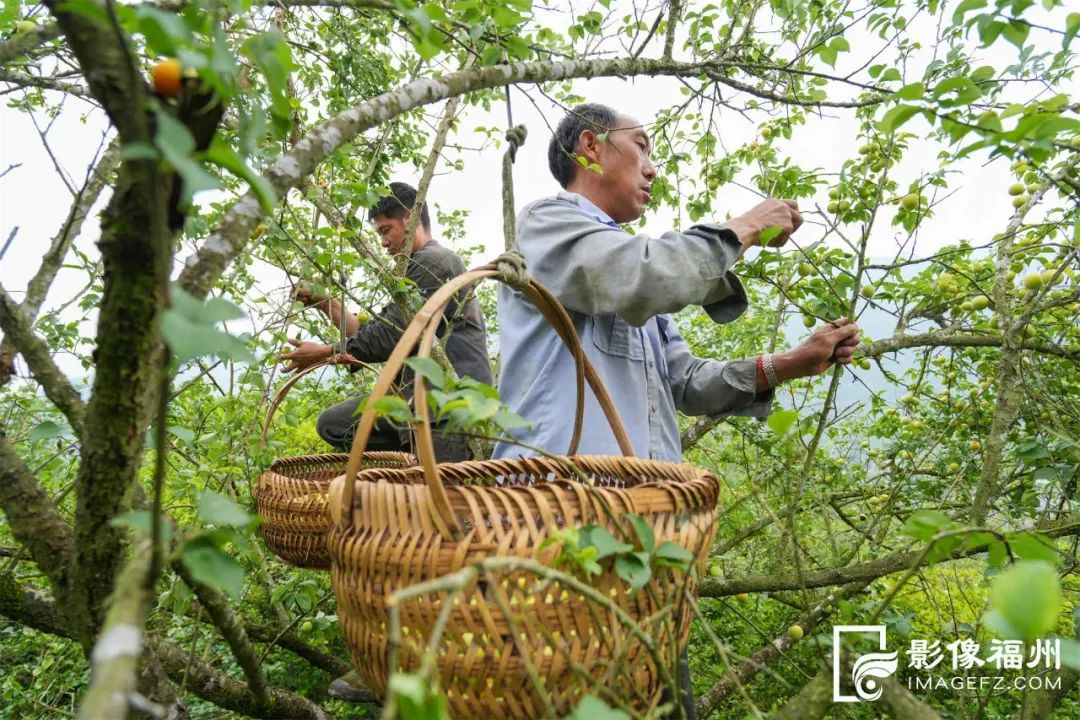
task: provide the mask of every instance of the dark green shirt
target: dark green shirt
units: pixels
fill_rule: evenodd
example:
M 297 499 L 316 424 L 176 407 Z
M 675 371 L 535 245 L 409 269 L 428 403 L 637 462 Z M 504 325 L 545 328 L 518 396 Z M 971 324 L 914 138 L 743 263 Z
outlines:
M 438 335 L 444 342 L 448 359 L 459 377 L 467 376 L 489 385 L 494 384 L 487 353 L 486 329 L 483 316 L 470 287 L 457 294 L 447 307 Z M 405 328 L 405 315 L 396 302 L 391 302 L 375 317 L 347 339 L 344 349 L 358 360 L 371 363 L 386 361 L 399 341 Z M 425 300 L 431 297 L 446 281 L 466 271 L 464 264 L 459 255 L 431 239 L 425 246 L 411 255 L 406 270 L 406 277 L 414 283 Z M 398 379 L 402 389 L 408 396 L 412 396 L 413 372 L 407 368 Z M 419 302 L 413 312 L 422 306 Z

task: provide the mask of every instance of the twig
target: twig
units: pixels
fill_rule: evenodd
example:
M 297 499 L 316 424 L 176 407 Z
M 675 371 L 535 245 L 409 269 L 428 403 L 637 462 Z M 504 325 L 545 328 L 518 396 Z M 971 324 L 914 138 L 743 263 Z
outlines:
M 247 679 L 249 688 L 260 708 L 266 707 L 271 703 L 267 682 L 260 666 L 258 656 L 248 638 L 245 629 L 228 606 L 228 601 L 222 592 L 196 580 L 181 561 L 177 561 L 172 564 L 172 568 L 193 591 L 213 623 L 226 641 Z

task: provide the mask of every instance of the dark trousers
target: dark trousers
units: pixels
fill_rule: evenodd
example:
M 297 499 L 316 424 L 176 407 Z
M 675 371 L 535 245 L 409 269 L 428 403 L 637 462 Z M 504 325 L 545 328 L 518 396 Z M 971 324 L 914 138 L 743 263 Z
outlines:
M 678 667 L 678 677 L 677 681 L 679 686 L 680 698 L 684 711 L 686 720 L 697 720 L 696 705 L 690 676 L 688 660 L 688 650 L 684 648 L 679 658 Z M 671 717 L 678 717 L 678 713 L 674 712 Z
M 334 405 L 322 412 L 317 419 L 316 430 L 323 440 L 340 451 L 349 452 L 361 415 L 356 411 L 365 397 L 356 397 Z M 384 451 L 415 452 L 410 431 L 394 425 L 385 418 L 378 418 L 366 446 L 368 451 Z M 440 433 L 437 426 L 433 435 L 436 458 L 439 462 L 457 462 L 472 459 L 466 438 Z

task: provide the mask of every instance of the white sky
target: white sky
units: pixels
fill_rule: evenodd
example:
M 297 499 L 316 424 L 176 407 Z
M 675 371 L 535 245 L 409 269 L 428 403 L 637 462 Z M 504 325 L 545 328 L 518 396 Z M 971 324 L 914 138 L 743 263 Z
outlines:
M 0 111 L 0 172 L 12 165 L 21 165 L 0 179 L 0 248 L 15 227 L 18 233 L 0 263 L 0 284 L 18 300 L 72 201 L 26 114 L 4 107 Z M 949 181 L 956 192 L 920 230 L 919 256 L 930 254 L 935 248 L 967 237 L 979 245 L 1004 227 L 1012 212 L 1006 189 L 1011 182 L 1006 159 L 987 164 L 983 153 L 953 166 L 959 172 Z M 444 210 L 468 209 L 467 245 L 486 244 L 488 250 L 478 261 L 498 255 L 502 245 L 500 186 L 501 151 L 491 147 L 481 153 L 465 153 L 465 170 L 448 172 L 442 167 L 427 196 Z M 856 156 L 858 126 L 851 110 L 829 109 L 827 116 L 796 128 L 794 139 L 777 145 L 800 166 L 837 174 L 844 160 Z M 574 91 L 590 100 L 601 101 L 649 123 L 657 111 L 683 101 L 679 82 L 671 78 L 577 80 Z M 54 154 L 77 188 L 82 182 L 106 125 L 103 114 L 95 111 L 84 121 L 80 116 L 89 106 L 72 97 L 47 138 Z M 527 124 L 531 133 L 514 166 L 517 207 L 559 189 L 547 170 L 546 148 L 550 135 L 540 113 L 519 93 L 514 92 L 514 121 Z M 939 146 L 919 138 L 893 173 L 901 188 L 921 174 L 937 169 Z M 733 149 L 757 134 L 757 124 L 766 118 L 759 111 L 752 122 L 735 112 L 724 111 L 722 144 Z M 51 290 L 45 309 L 58 307 L 80 292 L 86 280 L 75 271 L 64 271 Z M 759 200 L 753 193 L 730 184 L 720 188 L 715 208 L 738 214 Z M 505 107 L 497 102 L 489 113 L 471 107 L 458 126 L 464 130 L 480 125 L 505 127 Z M 869 248 L 875 257 L 892 257 L 898 231 L 879 219 Z M 984 62 L 1000 67 L 1016 61 L 1016 48 L 1002 42 L 982 52 Z M 96 212 L 85 224 L 76 246 L 93 257 L 98 230 Z M 865 61 L 860 39 L 851 38 L 856 53 L 841 54 L 837 69 L 840 74 Z M 650 216 L 645 232 L 659 234 L 678 222 L 669 211 Z M 795 238 L 806 246 L 824 234 L 821 225 L 809 222 Z M 527 85 L 552 126 L 563 114 Z M 1052 51 L 1059 47 L 1059 38 L 1033 30 L 1031 40 Z M 409 167 L 394 178 L 416 183 L 419 173 Z M 824 185 L 817 196 L 803 207 L 828 204 Z M 918 118 L 904 128 L 923 134 L 928 127 Z M 921 79 L 922 67 L 908 67 L 907 83 Z M 463 133 L 458 139 L 466 146 L 479 146 L 482 140 Z M 1021 87 L 1017 99 L 1029 100 L 1035 90 Z M 268 278 L 268 286 L 284 287 L 283 278 Z M 909 32 L 933 40 L 913 24 Z M 81 366 L 64 364 L 69 371 L 81 375 Z M 881 220 L 892 217 L 888 209 Z M 1076 87 L 1063 89 L 1076 94 Z

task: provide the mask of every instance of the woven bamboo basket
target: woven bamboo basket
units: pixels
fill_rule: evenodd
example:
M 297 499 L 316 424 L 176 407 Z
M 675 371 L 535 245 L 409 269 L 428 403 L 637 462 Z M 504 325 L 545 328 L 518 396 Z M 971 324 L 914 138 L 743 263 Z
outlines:
M 275 459 L 270 468 L 259 476 L 254 492 L 257 511 L 263 520 L 261 531 L 267 547 L 282 560 L 294 566 L 312 569 L 329 569 L 330 561 L 326 543 L 332 520 L 327 511 L 327 495 L 332 479 L 344 473 L 349 456 L 346 452 L 281 458 Z M 339 359 L 313 365 L 295 374 L 278 391 L 272 400 L 263 424 L 262 439 L 264 443 L 275 413 L 289 391 L 303 376 L 330 364 L 347 363 L 371 367 L 357 361 Z M 362 466 L 366 468 L 404 468 L 418 463 L 414 455 L 400 452 L 374 451 L 363 453 Z
M 337 519 L 329 543 L 339 620 L 356 670 L 376 696 L 386 697 L 389 675 L 397 668 L 416 670 L 433 633 L 440 632 L 433 657 L 453 718 L 535 718 L 566 714 L 587 691 L 645 715 L 654 714 L 670 693 L 678 654 L 688 640 L 691 616 L 685 601 L 694 594 L 715 532 L 719 480 L 692 465 L 637 459 L 610 398 L 585 357 L 570 319 L 549 291 L 533 281 L 525 293 L 558 332 L 575 358 L 578 403 L 568 456 L 436 464 L 428 421 L 424 377 L 416 375 L 417 440 L 422 467 L 360 470 L 360 459 L 375 419 L 373 411 L 362 415 L 345 475 L 335 480 L 330 491 L 331 514 Z M 650 582 L 636 594 L 610 569 L 584 587 L 551 580 L 517 565 L 480 576 L 456 595 L 443 589 L 403 599 L 394 592 L 448 575 L 490 558 L 534 558 L 549 566 L 560 548 L 541 543 L 559 530 L 590 524 L 605 527 L 615 538 L 628 538 L 626 513 L 634 513 L 649 522 L 657 545 L 673 540 L 694 554 L 693 571 L 655 570 Z M 372 397 L 380 397 L 419 339 L 419 356 L 427 356 L 444 307 L 455 292 L 482 278 L 501 276 L 493 266 L 460 275 L 437 292 L 420 311 L 385 365 Z M 581 433 L 585 380 L 592 387 L 625 457 L 574 456 Z M 394 613 L 401 625 L 395 640 Z

